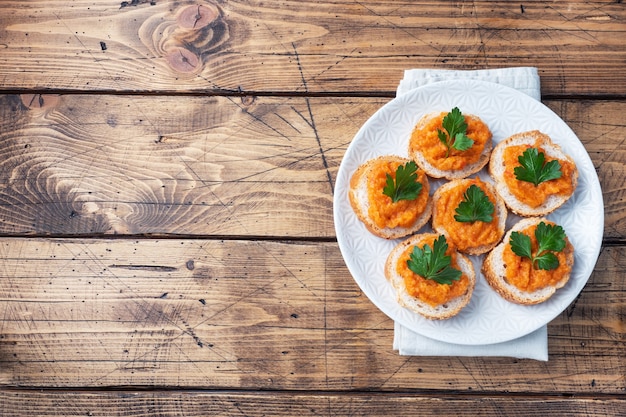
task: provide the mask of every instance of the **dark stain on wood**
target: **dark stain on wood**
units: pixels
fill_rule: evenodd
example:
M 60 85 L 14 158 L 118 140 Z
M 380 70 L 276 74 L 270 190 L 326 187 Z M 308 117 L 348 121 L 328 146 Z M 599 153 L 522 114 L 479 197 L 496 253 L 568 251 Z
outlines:
M 113 264 L 108 266 L 110 268 L 118 268 L 132 270 L 154 271 L 157 272 L 173 272 L 177 270 L 176 267 L 157 265 L 131 265 Z
M 153 6 L 157 4 L 156 0 L 132 0 L 128 1 L 124 1 L 120 3 L 120 9 L 131 6 L 137 6 L 143 4 L 148 4 Z
M 115 127 L 118 125 L 117 118 L 115 115 L 108 115 L 106 121 L 107 125 L 114 128 Z

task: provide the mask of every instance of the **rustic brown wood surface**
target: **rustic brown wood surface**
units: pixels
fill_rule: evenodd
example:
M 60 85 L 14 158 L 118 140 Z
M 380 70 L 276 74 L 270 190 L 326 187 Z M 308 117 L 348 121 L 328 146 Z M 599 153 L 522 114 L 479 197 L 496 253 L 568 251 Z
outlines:
M 297 415 L 508 415 L 618 416 L 626 414 L 626 147 L 626 5 L 613 1 L 579 2 L 309 1 L 177 1 L 155 0 L 49 2 L 0 2 L 0 415 L 222 415 L 226 416 Z M 477 69 L 530 65 L 539 68 L 543 101 L 573 129 L 589 153 L 600 179 L 604 200 L 604 240 L 596 268 L 579 297 L 548 325 L 549 362 L 497 357 L 407 357 L 392 350 L 393 321 L 376 308 L 352 279 L 337 245 L 333 221 L 334 183 L 343 155 L 360 126 L 392 97 L 405 68 Z
M 398 394 L 393 396 L 370 393 L 347 394 L 343 393 L 323 393 L 307 394 L 300 392 L 259 392 L 255 393 L 191 391 L 133 391 L 120 394 L 104 391 L 82 391 L 66 392 L 61 395 L 44 391 L 7 390 L 0 393 L 0 399 L 7 410 L 19 409 L 30 415 L 80 415 L 93 416 L 106 415 L 101 410 L 120 409 L 119 415 L 156 416 L 197 416 L 201 415 L 236 416 L 318 416 L 322 415 L 367 416 L 389 415 L 389 410 L 394 410 L 394 416 L 414 417 L 417 409 L 423 415 L 518 415 L 523 416 L 548 415 L 565 415 L 573 417 L 594 416 L 622 416 L 624 402 L 617 399 L 608 400 L 590 399 L 538 398 L 518 397 L 514 400 L 501 396 L 486 398 L 481 395 L 432 395 Z
M 4 2 L 4 12 L 0 18 L 0 85 L 22 89 L 33 89 L 159 92 L 223 92 L 260 91 L 274 93 L 391 93 L 405 68 L 420 67 L 468 69 L 530 64 L 539 67 L 545 94 L 568 94 L 605 95 L 626 94 L 626 74 L 623 70 L 625 46 L 624 5 L 615 1 L 512 2 L 374 1 L 212 1 L 207 0 L 178 2 L 155 0 L 49 2 L 40 0 L 26 3 Z

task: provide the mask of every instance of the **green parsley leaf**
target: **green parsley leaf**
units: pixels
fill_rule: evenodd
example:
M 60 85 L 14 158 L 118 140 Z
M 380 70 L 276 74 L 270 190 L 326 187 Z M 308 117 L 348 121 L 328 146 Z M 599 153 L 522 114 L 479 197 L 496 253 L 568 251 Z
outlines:
M 535 236 L 538 246 L 536 253 L 532 254 L 531 241 L 529 236 L 519 232 L 512 232 L 509 242 L 512 250 L 516 255 L 530 259 L 535 269 L 550 270 L 555 269 L 559 266 L 559 262 L 555 252 L 560 252 L 566 247 L 566 236 L 562 227 L 557 225 L 547 224 L 540 221 L 535 230 Z
M 532 260 L 533 258 L 531 244 L 531 240 L 529 236 L 520 232 L 514 231 L 511 234 L 509 242 L 511 246 L 511 250 L 517 255 L 521 257 L 525 257 Z
M 437 283 L 450 285 L 455 281 L 460 279 L 462 275 L 461 271 L 451 266 L 451 257 L 445 254 L 448 248 L 445 236 L 441 235 L 434 241 L 432 249 L 427 243 L 421 248 L 417 246 L 414 247 L 407 264 L 410 270 L 424 278 L 435 280 Z
M 541 183 L 547 181 L 560 178 L 562 174 L 561 169 L 561 165 L 557 159 L 545 163 L 545 156 L 543 152 L 539 152 L 537 148 L 528 148 L 517 158 L 521 166 L 519 166 L 514 168 L 514 173 L 517 179 L 521 181 L 531 182 L 536 186 Z
M 463 151 L 467 150 L 472 147 L 474 141 L 470 138 L 463 132 L 464 133 L 458 133 L 454 136 L 455 138 L 454 143 L 453 141 L 452 147 L 456 149 L 457 150 Z
M 547 270 L 551 270 L 556 269 L 559 265 L 559 261 L 557 257 L 554 253 L 550 252 L 546 252 L 541 255 L 534 257 L 538 269 Z
M 535 232 L 535 236 L 539 244 L 538 251 L 540 252 L 548 250 L 558 252 L 562 251 L 566 245 L 565 237 L 566 237 L 564 230 L 561 226 L 548 224 L 542 222 L 537 225 Z
M 448 156 L 451 148 L 461 151 L 464 151 L 468 149 L 473 145 L 474 141 L 466 135 L 467 131 L 467 125 L 464 117 L 459 109 L 455 107 L 443 118 L 442 125 L 446 132 L 438 129 L 438 138 L 447 147 L 446 157 Z
M 414 161 L 410 161 L 403 165 L 398 166 L 396 171 L 395 180 L 390 174 L 386 173 L 386 184 L 383 190 L 383 194 L 389 196 L 392 200 L 395 203 L 401 200 L 415 200 L 421 191 L 422 185 L 417 179 L 417 166 Z
M 479 186 L 473 184 L 464 192 L 463 199 L 455 210 L 456 214 L 453 218 L 459 222 L 471 222 L 480 221 L 490 223 L 493 219 L 493 214 L 496 209 L 485 193 Z

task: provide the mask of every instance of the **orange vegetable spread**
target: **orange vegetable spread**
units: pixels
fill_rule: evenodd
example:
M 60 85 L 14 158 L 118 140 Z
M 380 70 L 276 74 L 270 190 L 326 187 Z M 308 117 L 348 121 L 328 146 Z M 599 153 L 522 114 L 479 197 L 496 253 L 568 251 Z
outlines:
M 571 266 L 567 265 L 566 258 L 573 250 L 571 243 L 567 239 L 565 248 L 560 252 L 554 252 L 559 261 L 559 265 L 556 269 L 550 270 L 534 269 L 529 258 L 517 256 L 511 249 L 511 244 L 505 245 L 503 252 L 503 261 L 506 266 L 506 274 L 505 278 L 507 282 L 523 291 L 532 292 L 555 284 L 561 280 L 563 276 L 571 272 Z M 535 232 L 536 224 L 521 231 L 521 233 L 528 235 L 531 240 L 532 253 L 535 254 L 537 249 L 537 242 L 534 234 Z
M 383 193 L 386 182 L 386 174 L 389 174 L 395 181 L 396 169 L 402 163 L 380 160 L 370 170 L 368 177 L 368 192 L 369 208 L 368 212 L 369 216 L 377 226 L 382 228 L 411 227 L 424 211 L 427 205 L 429 196 L 429 188 L 423 171 L 418 169 L 417 174 L 417 180 L 422 184 L 422 188 L 418 196 L 415 200 L 401 200 L 394 203 L 391 198 Z
M 456 209 L 463 200 L 463 194 L 471 185 L 475 185 L 481 188 L 494 206 L 496 206 L 496 198 L 478 177 L 469 181 L 465 181 L 458 186 L 451 188 L 440 194 L 434 216 L 433 221 L 444 226 L 447 233 L 447 240 L 462 252 L 470 248 L 480 246 L 493 244 L 501 238 L 501 234 L 498 225 L 498 217 L 496 211 L 494 210 L 492 221 L 488 223 L 483 221 L 465 222 L 459 222 L 455 220 Z
M 408 293 L 412 296 L 432 306 L 442 305 L 452 299 L 462 295 L 466 292 L 469 286 L 469 278 L 464 273 L 458 281 L 454 281 L 451 285 L 444 284 L 440 284 L 433 280 L 424 278 L 410 270 L 407 264 L 414 246 L 409 246 L 399 258 L 396 268 L 399 275 L 403 277 L 404 283 Z M 458 265 L 456 259 L 456 251 L 453 245 L 449 243 L 446 255 L 451 255 L 451 267 L 458 269 Z M 421 248 L 427 243 L 432 249 L 435 237 L 430 238 L 426 238 L 418 242 L 417 246 Z
M 562 174 L 560 178 L 546 181 L 541 183 L 536 186 L 530 182 L 517 180 L 514 173 L 514 168 L 520 165 L 518 157 L 522 155 L 525 150 L 531 147 L 537 148 L 540 153 L 544 153 L 545 157 L 545 163 L 555 159 L 550 157 L 545 153 L 544 149 L 538 146 L 522 145 L 508 146 L 504 151 L 503 155 L 505 168 L 504 179 L 511 193 L 520 201 L 534 208 L 541 206 L 550 195 L 569 195 L 573 193 L 573 189 L 572 176 L 576 166 L 570 161 L 559 159 Z
M 462 169 L 469 165 L 478 161 L 486 145 L 492 139 L 492 134 L 486 124 L 476 117 L 464 116 L 467 127 L 466 135 L 474 141 L 473 145 L 468 149 L 464 151 L 453 149 L 448 150 L 446 146 L 440 140 L 438 136 L 438 130 L 445 131 L 442 126 L 443 119 L 448 113 L 443 111 L 438 117 L 432 117 L 428 123 L 413 130 L 409 144 L 409 154 L 419 151 L 430 164 L 439 169 L 449 171 Z

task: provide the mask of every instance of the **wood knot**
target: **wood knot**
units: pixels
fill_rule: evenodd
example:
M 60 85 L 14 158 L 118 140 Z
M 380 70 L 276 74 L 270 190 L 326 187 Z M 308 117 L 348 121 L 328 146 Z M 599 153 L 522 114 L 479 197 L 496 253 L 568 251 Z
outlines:
M 214 5 L 208 4 L 206 5 L 191 5 L 184 8 L 179 14 L 177 18 L 177 23 L 181 28 L 190 29 L 199 29 L 207 26 L 219 18 L 219 10 Z
M 178 4 L 175 8 L 165 7 L 159 8 L 160 12 L 152 14 L 140 25 L 138 32 L 139 39 L 154 55 L 162 58 L 162 62 L 173 72 L 180 74 L 187 74 L 192 77 L 201 72 L 211 55 L 223 48 L 230 38 L 230 28 L 217 1 L 206 1 L 200 0 L 194 3 Z
M 208 2 L 201 4 L 188 5 L 181 9 L 172 23 L 172 30 L 163 32 L 167 37 L 163 42 L 166 52 L 166 59 L 171 68 L 178 72 L 185 73 L 194 73 L 202 69 L 205 59 L 212 53 L 220 48 L 229 38 L 229 30 L 228 25 L 224 19 L 220 10 L 217 5 Z
M 246 106 L 250 106 L 251 105 L 255 102 L 256 98 L 255 96 L 249 95 L 245 95 L 241 97 L 241 101 L 242 105 Z
M 170 50 L 169 50 L 165 58 L 168 63 L 174 70 L 185 73 L 189 73 L 197 71 L 201 66 L 201 62 L 200 57 L 188 49 L 181 47 L 176 47 Z
M 24 106 L 29 109 L 50 109 L 55 107 L 59 104 L 60 100 L 60 95 L 56 94 L 20 94 L 21 101 Z

